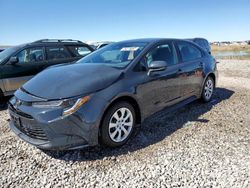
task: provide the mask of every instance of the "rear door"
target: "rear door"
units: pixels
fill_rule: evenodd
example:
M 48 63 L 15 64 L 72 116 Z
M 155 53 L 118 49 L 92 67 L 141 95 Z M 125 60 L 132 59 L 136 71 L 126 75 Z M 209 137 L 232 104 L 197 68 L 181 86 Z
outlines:
M 46 61 L 45 59 L 44 48 L 42 47 L 31 47 L 22 50 L 16 54 L 14 55 L 19 59 L 18 63 L 14 64 L 12 64 L 8 62 L 0 68 L 2 72 L 1 72 L 3 79 L 4 89 L 5 87 L 6 92 L 12 92 L 19 88 L 22 85 L 36 74 L 39 72 L 39 63 L 42 63 Z
M 200 49 L 191 43 L 184 41 L 177 41 L 176 44 L 177 49 L 181 60 L 179 72 L 180 80 L 180 90 L 182 97 L 183 98 L 187 98 L 194 95 L 199 95 L 201 84 L 202 86 L 203 76 L 203 68 L 204 64 L 203 53 Z
M 39 65 L 39 69 L 40 71 L 50 66 L 60 64 L 69 63 L 76 60 L 72 57 L 67 49 L 67 48 L 62 45 L 58 46 L 59 45 L 55 45 L 53 46 L 46 46 L 46 59 L 47 61 L 42 64 Z

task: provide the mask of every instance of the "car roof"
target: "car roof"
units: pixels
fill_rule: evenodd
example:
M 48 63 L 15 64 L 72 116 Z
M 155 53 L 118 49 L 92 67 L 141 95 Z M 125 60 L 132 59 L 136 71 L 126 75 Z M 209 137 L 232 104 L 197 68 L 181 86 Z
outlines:
M 64 39 L 42 39 L 40 40 L 28 43 L 20 44 L 22 45 L 18 45 L 15 47 L 20 47 L 35 46 L 50 45 L 52 46 L 61 44 L 62 45 L 76 45 L 89 46 L 89 45 L 78 40 Z
M 187 41 L 184 39 L 168 38 L 142 38 L 138 39 L 134 39 L 122 41 L 119 42 L 139 42 L 154 43 L 164 41 L 170 40 L 173 41 Z
M 188 40 L 194 41 L 197 40 L 204 40 L 209 41 L 207 39 L 203 38 L 188 38 L 190 39 L 185 39 Z

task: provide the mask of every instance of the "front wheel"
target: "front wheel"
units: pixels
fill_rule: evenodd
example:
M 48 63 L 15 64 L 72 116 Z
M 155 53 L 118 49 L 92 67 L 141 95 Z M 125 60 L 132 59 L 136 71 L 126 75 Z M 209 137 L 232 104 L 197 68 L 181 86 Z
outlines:
M 136 120 L 135 111 L 132 105 L 126 102 L 119 102 L 112 106 L 107 112 L 104 117 L 100 132 L 101 134 L 101 140 L 102 144 L 103 144 L 110 147 L 117 147 L 122 145 L 126 143 L 131 136 L 132 133 L 134 129 Z
M 213 94 L 214 88 L 214 83 L 215 83 L 213 78 L 210 75 L 206 80 L 203 87 L 202 95 L 201 97 L 204 102 L 209 102 L 211 99 Z

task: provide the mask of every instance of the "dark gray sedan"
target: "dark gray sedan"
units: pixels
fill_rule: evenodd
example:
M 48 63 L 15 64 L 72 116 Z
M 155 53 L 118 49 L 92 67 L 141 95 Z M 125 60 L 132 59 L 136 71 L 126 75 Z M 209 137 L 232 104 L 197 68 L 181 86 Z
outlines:
M 114 43 L 83 58 L 74 64 L 54 66 L 40 73 L 15 92 L 15 96 L 10 100 L 9 111 L 11 118 L 10 127 L 18 136 L 27 142 L 43 149 L 73 149 L 96 145 L 100 143 L 112 147 L 121 146 L 129 139 L 136 125 L 140 125 L 146 117 L 166 107 L 187 103 L 200 98 L 207 103 L 211 99 L 216 82 L 217 72 L 216 63 L 213 57 L 196 44 L 186 40 L 168 39 L 138 39 Z

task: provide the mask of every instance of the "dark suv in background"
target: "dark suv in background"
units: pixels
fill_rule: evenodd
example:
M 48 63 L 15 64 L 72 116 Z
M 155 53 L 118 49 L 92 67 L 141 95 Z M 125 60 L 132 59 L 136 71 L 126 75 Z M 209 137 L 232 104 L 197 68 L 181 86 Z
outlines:
M 41 71 L 49 66 L 58 64 L 74 62 L 85 56 L 93 51 L 93 48 L 86 44 L 82 42 L 77 40 L 67 39 L 44 39 L 33 42 L 9 48 L 0 53 L 0 97 L 11 95 L 15 92 L 14 91 L 35 75 Z
M 211 54 L 211 47 L 207 39 L 203 38 L 191 38 L 193 39 L 188 39 L 188 40 L 193 42 L 197 44 L 204 49 L 210 54 Z

